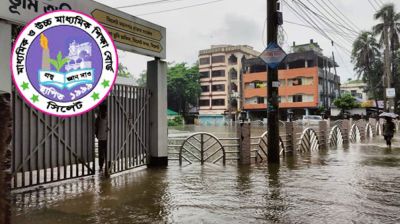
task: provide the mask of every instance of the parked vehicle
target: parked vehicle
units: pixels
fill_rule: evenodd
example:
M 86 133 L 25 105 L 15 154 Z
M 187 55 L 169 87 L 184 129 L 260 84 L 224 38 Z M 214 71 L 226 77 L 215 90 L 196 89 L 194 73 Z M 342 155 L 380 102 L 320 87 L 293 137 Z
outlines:
M 301 121 L 302 124 L 305 125 L 317 125 L 319 121 L 322 121 L 323 120 L 322 116 L 316 115 L 303 115 L 303 117 Z

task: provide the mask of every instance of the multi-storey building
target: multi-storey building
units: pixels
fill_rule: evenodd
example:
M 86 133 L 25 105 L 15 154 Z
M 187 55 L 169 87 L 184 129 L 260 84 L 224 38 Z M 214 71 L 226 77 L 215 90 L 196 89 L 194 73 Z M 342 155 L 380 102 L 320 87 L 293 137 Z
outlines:
M 240 101 L 242 89 L 241 84 L 242 62 L 248 58 L 257 57 L 260 53 L 252 49 L 252 47 L 244 45 L 235 46 L 229 45 L 215 45 L 210 48 L 199 52 L 199 60 L 200 80 L 202 92 L 199 101 L 199 124 L 208 125 L 222 124 L 229 120 L 236 118 L 237 112 L 242 106 Z
M 366 92 L 367 84 L 361 80 L 351 80 L 341 85 L 341 93 L 343 94 L 348 93 L 355 97 L 360 101 L 364 102 L 368 101 L 368 97 Z
M 280 66 L 278 72 L 279 82 L 280 80 L 279 95 L 280 103 L 279 103 L 281 119 L 285 119 L 289 111 L 294 112 L 295 116 L 300 117 L 300 115 L 311 114 L 322 108 L 329 109 L 334 99 L 339 95 L 340 77 L 335 74 L 335 69 L 337 65 L 332 59 L 327 57 L 322 54 L 322 50 L 319 45 L 311 40 L 309 44 L 297 45 L 293 44 L 291 52 Z M 265 62 L 258 58 L 245 60 L 245 73 L 243 76 L 244 88 L 243 103 L 243 110 L 248 111 L 251 119 L 261 119 L 267 117 L 267 89 L 266 85 L 267 81 L 267 74 Z

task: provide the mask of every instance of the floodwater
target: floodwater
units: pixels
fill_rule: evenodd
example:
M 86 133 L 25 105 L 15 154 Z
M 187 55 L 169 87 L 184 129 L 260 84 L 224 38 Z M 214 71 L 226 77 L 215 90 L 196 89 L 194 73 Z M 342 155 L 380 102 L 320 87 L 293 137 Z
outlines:
M 356 144 L 345 147 L 283 158 L 280 166 L 256 165 L 249 167 L 192 164 L 181 167 L 173 161 L 167 169 L 144 169 L 134 172 L 123 173 L 106 181 L 97 176 L 27 193 L 14 195 L 13 224 L 37 224 L 130 223 L 342 223 L 400 223 L 400 137 L 396 137 L 393 149 L 386 149 L 381 139 L 375 139 L 371 144 Z

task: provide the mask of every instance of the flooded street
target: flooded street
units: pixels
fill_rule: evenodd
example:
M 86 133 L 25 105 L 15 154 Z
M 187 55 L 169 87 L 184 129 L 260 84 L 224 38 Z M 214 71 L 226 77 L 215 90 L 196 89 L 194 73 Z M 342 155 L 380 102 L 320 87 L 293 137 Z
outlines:
M 396 147 L 391 150 L 385 149 L 381 138 L 370 145 L 366 144 L 358 144 L 348 147 L 283 158 L 280 168 L 263 165 L 255 165 L 251 167 L 222 166 L 207 164 L 203 166 L 197 164 L 180 167 L 177 163 L 171 162 L 168 169 L 144 169 L 115 176 L 108 180 L 101 180 L 99 176 L 27 193 L 14 195 L 13 223 L 19 224 L 38 223 L 44 224 L 123 223 L 296 223 L 400 223 L 400 147 Z M 400 145 L 398 137 L 395 144 Z

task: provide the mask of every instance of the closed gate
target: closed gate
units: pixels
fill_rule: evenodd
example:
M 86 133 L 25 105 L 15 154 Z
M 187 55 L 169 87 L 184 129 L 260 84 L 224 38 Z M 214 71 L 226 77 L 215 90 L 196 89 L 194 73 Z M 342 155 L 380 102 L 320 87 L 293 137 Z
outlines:
M 14 117 L 13 122 L 12 159 L 12 188 L 21 188 L 90 175 L 95 174 L 94 151 L 94 112 L 90 112 L 78 117 L 63 119 L 43 114 L 32 108 L 24 102 L 14 88 L 12 96 L 12 108 Z
M 108 174 L 118 173 L 126 170 L 142 166 L 147 165 L 148 161 L 149 143 L 149 106 L 150 92 L 148 89 L 124 85 L 115 85 L 108 98 L 108 122 L 109 126 L 106 170 Z

